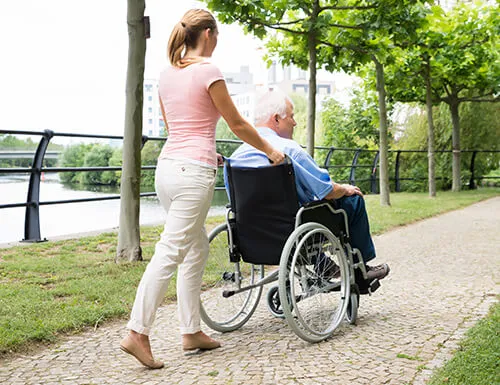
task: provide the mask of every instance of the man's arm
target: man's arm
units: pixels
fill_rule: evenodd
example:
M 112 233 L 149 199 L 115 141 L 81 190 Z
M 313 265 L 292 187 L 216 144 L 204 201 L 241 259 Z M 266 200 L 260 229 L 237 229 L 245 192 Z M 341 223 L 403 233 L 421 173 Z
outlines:
M 333 187 L 332 191 L 327 194 L 324 198 L 327 199 L 338 199 L 344 196 L 348 196 L 357 195 L 363 196 L 363 195 L 360 189 L 356 186 L 351 185 L 347 184 L 340 184 L 334 183 L 332 180 L 332 187 Z

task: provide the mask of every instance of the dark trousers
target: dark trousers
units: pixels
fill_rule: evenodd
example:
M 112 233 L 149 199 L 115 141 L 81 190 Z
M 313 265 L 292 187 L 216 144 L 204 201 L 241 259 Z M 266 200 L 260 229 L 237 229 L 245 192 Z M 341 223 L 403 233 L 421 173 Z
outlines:
M 356 195 L 351 196 L 346 196 L 336 200 L 338 207 L 344 209 L 348 217 L 349 230 L 351 247 L 359 249 L 362 254 L 365 263 L 375 258 L 376 256 L 374 245 L 370 233 L 369 223 L 364 200 L 362 196 Z

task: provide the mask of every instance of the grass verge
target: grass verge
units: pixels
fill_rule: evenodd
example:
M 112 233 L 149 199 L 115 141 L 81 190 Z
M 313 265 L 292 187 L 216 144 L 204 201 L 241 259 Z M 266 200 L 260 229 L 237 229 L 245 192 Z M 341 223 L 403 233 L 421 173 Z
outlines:
M 54 342 L 61 333 L 74 333 L 89 327 L 95 327 L 107 320 L 122 318 L 129 314 L 137 286 L 146 265 L 142 262 L 118 265 L 114 263 L 117 240 L 117 233 L 105 233 L 101 235 L 77 239 L 18 246 L 0 250 L 0 356 L 29 349 L 40 343 Z M 451 210 L 460 208 L 481 200 L 500 195 L 499 187 L 458 193 L 441 192 L 436 199 L 429 199 L 425 193 L 401 193 L 391 195 L 392 207 L 380 207 L 377 196 L 366 196 L 367 204 L 373 233 L 380 233 L 392 228 Z M 141 243 L 146 263 L 151 256 L 162 229 L 157 227 L 142 227 Z M 175 300 L 175 280 L 169 286 L 165 301 Z M 207 229 L 223 221 L 222 217 L 207 219 Z
M 500 303 L 496 303 L 491 308 L 487 317 L 481 320 L 472 328 L 467 332 L 464 340 L 460 342 L 459 348 L 452 359 L 434 373 L 428 385 L 471 385 L 500 384 L 500 335 L 499 331 L 500 319 Z

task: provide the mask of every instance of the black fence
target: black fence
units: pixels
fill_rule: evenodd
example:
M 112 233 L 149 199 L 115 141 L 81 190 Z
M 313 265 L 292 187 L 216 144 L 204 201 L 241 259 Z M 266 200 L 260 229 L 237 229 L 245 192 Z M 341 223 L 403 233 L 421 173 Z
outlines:
M 326 169 L 350 169 L 349 175 L 348 179 L 335 179 L 335 181 L 341 183 L 357 184 L 368 181 L 369 185 L 368 191 L 373 194 L 378 194 L 378 166 L 380 151 L 376 150 L 346 148 L 326 147 L 319 146 L 315 147 L 316 151 L 326 151 L 327 154 L 323 163 L 322 167 Z M 402 182 L 407 181 L 428 181 L 427 175 L 423 177 L 405 177 L 400 175 L 402 158 L 404 154 L 419 153 L 423 154 L 427 156 L 427 150 L 394 150 L 388 150 L 389 155 L 396 154 L 392 164 L 392 176 L 389 177 L 389 181 L 393 183 L 395 192 L 402 192 Z M 494 176 L 490 176 L 478 175 L 476 169 L 476 159 L 478 154 L 483 153 L 499 153 L 500 150 L 461 150 L 460 154 L 471 154 L 469 166 L 469 171 L 470 175 L 468 181 L 464 184 L 470 189 L 475 189 L 479 181 L 485 179 L 500 179 L 500 177 Z M 332 156 L 337 151 L 349 152 L 353 154 L 351 164 L 332 164 Z M 361 153 L 366 154 L 371 154 L 371 163 L 367 164 L 360 164 L 359 159 Z M 369 177 L 356 177 L 358 169 L 369 169 Z M 452 154 L 454 150 L 436 150 L 434 154 Z M 436 180 L 442 180 L 442 177 L 436 177 Z
M 56 133 L 50 130 L 46 130 L 42 132 L 5 130 L 0 130 L 0 135 L 11 134 L 15 135 L 36 136 L 40 138 L 36 151 L 25 155 L 33 158 L 31 167 L 17 168 L 0 168 L 0 174 L 30 174 L 27 197 L 25 202 L 6 204 L 0 204 L 0 209 L 4 209 L 20 207 L 26 207 L 24 227 L 24 241 L 31 242 L 37 242 L 42 241 L 40 234 L 40 222 L 39 207 L 43 205 L 51 205 L 120 199 L 120 195 L 116 194 L 100 197 L 65 200 L 40 201 L 40 184 L 43 173 L 120 171 L 122 167 L 44 167 L 43 165 L 48 146 L 52 138 L 59 137 L 94 139 L 123 140 L 123 136 L 96 135 L 65 133 Z M 378 169 L 379 151 L 362 149 L 326 147 L 315 147 L 316 151 L 326 153 L 322 166 L 326 169 L 349 169 L 349 178 L 343 181 L 335 178 L 336 182 L 355 184 L 363 182 L 369 182 L 369 192 L 378 194 Z M 388 150 L 396 155 L 393 174 L 389 181 L 394 182 L 394 191 L 401 192 L 401 182 L 407 180 L 427 180 L 423 177 L 400 177 L 401 156 L 405 153 L 428 153 L 422 150 Z M 499 150 L 464 150 L 463 153 L 472 153 L 470 164 L 470 179 L 467 186 L 471 189 L 475 188 L 478 181 L 485 177 L 481 175 L 476 175 L 475 168 L 475 160 L 478 153 L 491 153 L 500 152 Z M 341 152 L 352 153 L 352 162 L 348 164 L 332 164 L 332 159 L 335 152 Z M 152 137 L 142 136 L 142 147 L 149 141 L 166 141 L 165 137 Z M 232 140 L 217 140 L 218 144 L 224 144 L 236 147 L 242 141 Z M 356 176 L 359 169 L 369 169 L 369 176 L 360 178 Z M 361 154 L 368 154 L 372 161 L 368 164 L 359 162 Z M 156 192 L 142 192 L 140 197 L 151 197 L 156 196 Z M 142 166 L 141 170 L 154 170 L 157 166 Z M 217 191 L 225 188 L 222 186 L 216 186 Z M 440 153 L 452 152 L 453 151 L 435 151 Z M 500 177 L 487 177 L 492 179 Z

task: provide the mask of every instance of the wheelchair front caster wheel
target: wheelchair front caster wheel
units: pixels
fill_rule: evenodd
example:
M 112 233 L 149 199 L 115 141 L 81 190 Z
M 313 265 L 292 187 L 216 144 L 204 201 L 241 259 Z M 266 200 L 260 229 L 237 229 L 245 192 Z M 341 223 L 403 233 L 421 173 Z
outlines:
M 354 325 L 356 324 L 358 312 L 359 302 L 360 295 L 358 290 L 356 290 L 350 289 L 352 290 L 350 296 L 349 302 L 347 307 L 346 312 L 345 318 L 349 324 Z
M 278 286 L 274 286 L 269 289 L 269 290 L 267 294 L 267 305 L 269 310 L 272 315 L 278 318 L 285 318 L 280 299 L 279 294 L 279 290 Z

